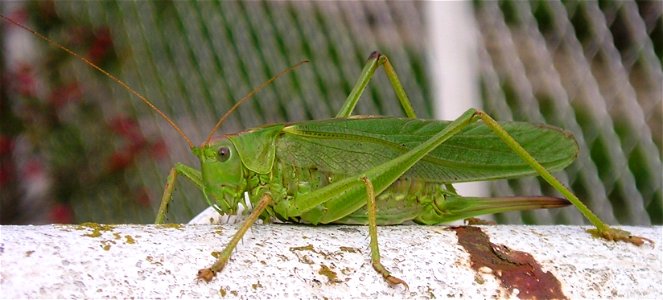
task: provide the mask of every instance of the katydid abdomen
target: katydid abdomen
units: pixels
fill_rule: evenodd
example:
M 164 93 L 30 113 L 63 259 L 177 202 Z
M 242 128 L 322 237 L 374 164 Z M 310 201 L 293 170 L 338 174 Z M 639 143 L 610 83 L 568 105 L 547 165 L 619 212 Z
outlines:
M 431 182 L 405 175 L 401 177 L 375 198 L 378 208 L 377 225 L 394 225 L 412 221 L 422 224 L 436 224 L 463 219 L 485 214 L 519 210 L 562 207 L 570 204 L 567 200 L 559 198 L 542 196 L 489 198 L 485 197 L 464 197 L 447 190 L 438 182 Z M 335 174 L 314 168 L 299 168 L 278 159 L 278 153 L 272 176 L 272 181 L 261 183 L 269 187 L 272 194 L 276 196 L 275 203 L 280 200 L 291 201 L 295 198 L 304 195 L 329 184 L 349 176 L 345 174 Z M 327 211 L 346 215 L 339 219 L 333 220 L 323 219 L 321 223 L 350 224 L 364 225 L 368 224 L 368 214 L 365 201 L 359 202 L 347 201 L 347 206 L 337 207 L 328 207 L 327 203 L 321 204 L 311 210 L 324 216 Z M 307 218 L 307 213 L 295 216 L 283 216 L 273 212 L 273 216 L 283 221 L 299 223 L 310 223 L 316 221 Z M 261 177 L 254 172 L 253 176 Z

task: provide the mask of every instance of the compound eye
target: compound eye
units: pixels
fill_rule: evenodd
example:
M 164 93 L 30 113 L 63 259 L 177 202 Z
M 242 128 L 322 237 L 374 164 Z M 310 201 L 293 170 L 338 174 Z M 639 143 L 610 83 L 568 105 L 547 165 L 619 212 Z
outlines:
M 222 147 L 218 149 L 219 161 L 223 162 L 227 161 L 230 157 L 230 155 L 231 153 L 229 148 L 227 147 Z

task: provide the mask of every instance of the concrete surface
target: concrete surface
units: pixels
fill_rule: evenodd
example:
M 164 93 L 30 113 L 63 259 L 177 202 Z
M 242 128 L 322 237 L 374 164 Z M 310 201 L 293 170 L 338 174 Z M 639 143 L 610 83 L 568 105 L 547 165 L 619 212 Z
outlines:
M 228 266 L 210 283 L 197 282 L 196 277 L 197 270 L 214 263 L 213 251 L 220 251 L 239 225 L 111 225 L 86 224 L 82 225 L 0 226 L 0 298 L 97 298 L 108 297 L 131 298 L 217 297 L 248 298 L 467 298 L 517 297 L 518 291 L 507 292 L 490 271 L 478 272 L 470 268 L 469 255 L 458 243 L 457 234 L 446 226 L 426 226 L 408 225 L 378 227 L 383 263 L 392 273 L 409 283 L 409 291 L 402 286 L 390 287 L 371 267 L 368 247 L 367 226 L 312 226 L 273 224 L 253 226 L 236 249 Z M 564 296 L 571 298 L 663 298 L 662 247 L 663 227 L 624 227 L 636 234 L 651 239 L 655 242 L 638 247 L 630 244 L 607 242 L 593 238 L 578 226 L 501 226 L 479 226 L 490 238 L 491 242 L 531 254 L 545 272 L 550 272 L 560 281 Z

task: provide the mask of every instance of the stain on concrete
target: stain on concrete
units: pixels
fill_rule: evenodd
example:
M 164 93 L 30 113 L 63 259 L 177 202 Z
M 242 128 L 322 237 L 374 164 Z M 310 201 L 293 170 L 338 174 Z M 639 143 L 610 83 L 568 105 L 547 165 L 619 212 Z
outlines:
M 531 254 L 511 249 L 506 246 L 493 244 L 485 233 L 478 227 L 467 226 L 451 227 L 455 231 L 460 245 L 470 254 L 470 265 L 476 271 L 483 274 L 492 273 L 511 296 L 517 290 L 517 297 L 524 299 L 567 299 L 562 290 L 561 284 L 551 272 L 542 272 L 541 267 Z

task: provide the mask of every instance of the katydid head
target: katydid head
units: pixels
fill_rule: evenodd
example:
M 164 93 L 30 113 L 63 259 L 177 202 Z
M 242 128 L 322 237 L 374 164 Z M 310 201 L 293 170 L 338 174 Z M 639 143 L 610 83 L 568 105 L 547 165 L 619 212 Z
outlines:
M 202 186 L 203 192 L 209 204 L 223 214 L 229 213 L 234 214 L 237 210 L 239 205 L 243 203 L 243 193 L 257 186 L 258 179 L 255 175 L 265 175 L 271 172 L 275 157 L 275 150 L 274 143 L 284 124 L 276 124 L 254 129 L 238 134 L 229 135 L 198 147 L 194 147 L 193 151 L 200 161 Z
M 193 148 L 194 154 L 199 158 L 202 177 L 203 192 L 209 204 L 216 208 L 219 212 L 234 214 L 237 209 L 246 185 L 244 178 L 245 169 L 234 145 L 227 139 L 223 139 L 202 146 Z

